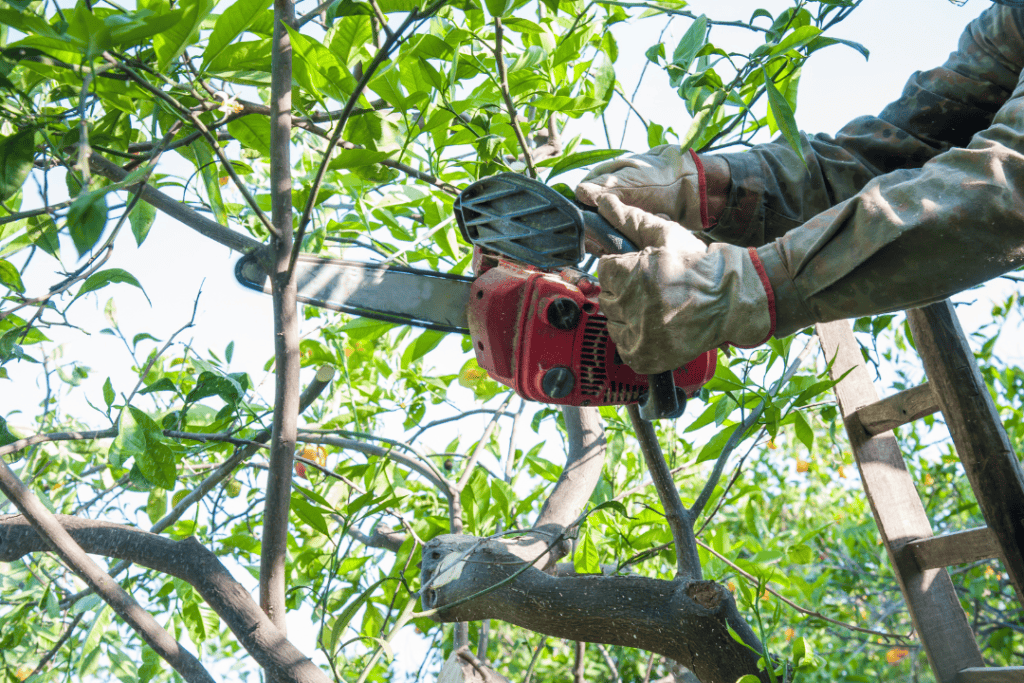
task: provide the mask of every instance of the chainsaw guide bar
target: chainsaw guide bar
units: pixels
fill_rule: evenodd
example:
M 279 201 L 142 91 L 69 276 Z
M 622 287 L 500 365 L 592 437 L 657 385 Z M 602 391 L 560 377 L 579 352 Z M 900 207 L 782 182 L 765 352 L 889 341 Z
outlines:
M 468 334 L 467 307 L 473 278 L 405 267 L 300 255 L 296 262 L 297 300 L 302 303 L 396 324 L 408 324 L 431 330 Z M 238 261 L 235 269 L 236 279 L 243 285 L 258 292 L 271 293 L 270 279 L 254 254 L 248 254 Z

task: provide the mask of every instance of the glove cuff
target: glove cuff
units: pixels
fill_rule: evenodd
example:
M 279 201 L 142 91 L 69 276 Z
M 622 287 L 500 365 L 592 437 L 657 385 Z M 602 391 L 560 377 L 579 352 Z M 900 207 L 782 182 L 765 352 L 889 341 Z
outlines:
M 764 266 L 755 248 L 749 247 L 747 252 L 753 267 L 764 289 L 766 306 L 769 318 L 769 328 L 765 337 L 754 343 L 747 345 L 729 342 L 732 346 L 745 349 L 755 348 L 761 346 L 774 336 L 776 328 L 776 303 L 774 291 Z
M 691 156 L 697 172 L 698 201 L 701 226 L 701 231 L 706 231 L 712 227 L 708 211 L 707 190 L 707 183 L 705 170 L 703 162 L 699 155 L 692 148 L 687 151 Z

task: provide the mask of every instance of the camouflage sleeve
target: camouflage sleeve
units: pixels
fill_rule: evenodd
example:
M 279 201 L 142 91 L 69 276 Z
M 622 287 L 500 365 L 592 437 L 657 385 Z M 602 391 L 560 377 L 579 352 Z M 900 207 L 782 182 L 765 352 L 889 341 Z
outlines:
M 967 28 L 959 50 L 942 69 L 916 76 L 901 100 L 885 110 L 871 129 L 898 139 L 894 147 L 879 146 L 878 141 L 863 140 L 854 153 L 838 146 L 832 150 L 854 167 L 873 170 L 825 172 L 802 184 L 823 197 L 810 208 L 806 200 L 791 201 L 793 220 L 808 219 L 757 250 L 776 295 L 776 336 L 784 336 L 812 323 L 911 308 L 938 300 L 1024 264 L 1024 82 L 1019 82 L 1024 58 L 1024 40 L 1021 29 L 1024 11 L 993 6 Z M 842 202 L 809 218 L 805 214 L 830 203 L 831 193 Z M 958 104 L 952 95 L 962 89 L 971 105 Z M 890 156 L 902 150 L 912 154 L 909 164 Z M 857 191 L 855 178 L 862 178 L 865 186 Z M 926 158 L 921 168 L 899 168 L 916 165 Z M 886 172 L 871 178 L 871 171 Z
M 835 137 L 824 135 L 802 136 L 806 167 L 789 145 L 781 138 L 743 153 L 719 155 L 729 162 L 732 183 L 726 208 L 717 225 L 707 232 L 712 239 L 745 246 L 758 246 L 768 243 L 829 208 L 857 194 L 873 178 L 899 169 L 918 168 L 947 149 L 966 146 L 974 133 L 989 127 L 993 117 L 1016 87 L 1023 54 L 1020 26 L 1024 25 L 1024 11 L 997 6 L 986 11 L 965 29 L 957 49 L 942 67 L 914 74 L 898 100 L 887 106 L 880 115 L 859 117 L 845 126 Z

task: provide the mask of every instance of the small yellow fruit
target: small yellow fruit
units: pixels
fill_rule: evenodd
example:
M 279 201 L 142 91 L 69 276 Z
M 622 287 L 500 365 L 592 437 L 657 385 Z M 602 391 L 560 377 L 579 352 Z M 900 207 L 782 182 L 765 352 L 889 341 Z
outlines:
M 731 580 L 727 582 L 727 587 L 730 592 L 735 592 L 737 587 L 735 582 Z
M 327 453 L 323 447 L 312 444 L 305 444 L 301 453 L 301 457 L 314 462 L 322 467 L 326 467 L 327 461 Z
M 843 465 L 839 465 L 837 469 L 838 476 L 841 478 L 846 478 L 845 470 Z
M 17 669 L 16 674 L 15 674 L 19 681 L 23 681 L 27 679 L 32 673 L 35 668 L 27 666 L 22 666 Z
M 795 630 L 792 628 L 787 628 L 784 633 L 786 641 L 789 642 L 795 637 Z
M 768 444 L 767 442 L 767 447 L 772 450 L 776 450 L 778 447 L 776 443 L 775 443 L 773 439 L 769 439 Z
M 899 663 L 909 655 L 909 649 L 896 647 L 889 650 L 886 654 L 886 660 L 891 666 Z
M 798 473 L 807 473 L 810 467 L 810 462 L 798 458 L 797 465 L 797 469 L 796 467 Z

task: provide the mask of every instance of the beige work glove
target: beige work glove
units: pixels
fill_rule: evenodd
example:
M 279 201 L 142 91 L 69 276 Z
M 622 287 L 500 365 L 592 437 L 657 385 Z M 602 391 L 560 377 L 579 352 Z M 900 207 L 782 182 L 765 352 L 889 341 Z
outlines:
M 706 186 L 702 162 L 693 150 L 684 150 L 676 145 L 662 145 L 642 154 L 615 159 L 596 166 L 576 187 L 577 199 L 587 205 L 596 206 L 601 214 L 629 238 L 623 226 L 616 225 L 614 215 L 606 215 L 599 200 L 603 197 L 615 196 L 623 203 L 653 214 L 658 214 L 691 230 L 700 231 L 710 227 L 707 212 Z
M 774 293 L 755 250 L 717 243 L 705 253 L 689 252 L 670 246 L 647 247 L 640 252 L 602 257 L 598 265 L 598 275 L 601 286 L 600 310 L 608 319 L 608 329 L 622 359 L 638 374 L 653 374 L 681 367 L 704 352 L 725 344 L 748 348 L 760 345 L 773 335 L 775 324 Z

